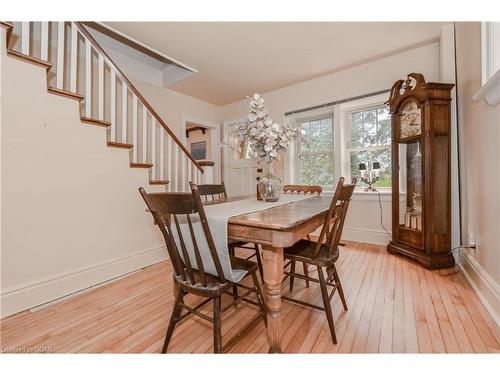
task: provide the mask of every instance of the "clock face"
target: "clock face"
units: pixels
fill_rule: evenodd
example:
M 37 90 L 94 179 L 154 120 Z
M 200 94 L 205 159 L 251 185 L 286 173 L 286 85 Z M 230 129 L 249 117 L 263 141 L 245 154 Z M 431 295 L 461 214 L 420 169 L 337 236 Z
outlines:
M 408 101 L 403 107 L 400 113 L 400 138 L 406 138 L 417 135 L 421 135 L 421 109 L 417 105 L 416 101 Z

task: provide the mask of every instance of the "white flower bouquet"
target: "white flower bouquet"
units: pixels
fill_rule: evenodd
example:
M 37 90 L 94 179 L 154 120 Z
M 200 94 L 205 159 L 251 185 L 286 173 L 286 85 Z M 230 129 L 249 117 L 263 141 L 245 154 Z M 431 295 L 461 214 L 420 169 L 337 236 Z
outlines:
M 298 130 L 288 125 L 281 126 L 273 121 L 267 109 L 264 105 L 264 100 L 262 96 L 258 94 L 254 94 L 249 100 L 249 113 L 245 124 L 234 126 L 231 136 L 235 140 L 234 145 L 237 151 L 241 152 L 242 145 L 248 145 L 250 152 L 250 156 L 266 162 L 270 164 L 277 159 L 279 151 L 286 151 L 292 142 L 299 134 Z
M 261 197 L 268 202 L 273 202 L 278 200 L 281 192 L 281 180 L 273 174 L 273 162 L 278 159 L 279 152 L 287 150 L 293 140 L 301 135 L 297 128 L 293 128 L 289 125 L 285 125 L 281 126 L 273 121 L 267 109 L 264 105 L 264 100 L 260 94 L 255 94 L 249 98 L 249 112 L 246 120 L 244 124 L 234 126 L 230 135 L 231 142 L 228 144 L 240 154 L 242 147 L 248 147 L 250 157 L 266 162 L 268 167 L 267 174 L 259 180 L 258 187 Z

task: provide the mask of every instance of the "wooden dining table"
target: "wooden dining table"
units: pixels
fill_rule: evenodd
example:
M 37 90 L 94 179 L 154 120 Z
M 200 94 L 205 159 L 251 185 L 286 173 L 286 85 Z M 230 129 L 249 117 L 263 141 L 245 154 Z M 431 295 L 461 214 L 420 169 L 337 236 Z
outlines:
M 282 335 L 281 327 L 282 285 L 284 274 L 284 260 L 283 249 L 291 246 L 308 235 L 321 225 L 331 202 L 331 197 L 325 196 L 314 196 L 308 199 L 302 200 L 247 214 L 231 217 L 228 222 L 228 237 L 231 239 L 260 244 L 263 250 L 262 259 L 265 297 L 268 309 L 267 322 L 267 330 L 270 346 L 269 353 L 282 353 L 281 345 Z M 232 201 L 249 197 L 248 196 L 228 199 L 223 201 Z

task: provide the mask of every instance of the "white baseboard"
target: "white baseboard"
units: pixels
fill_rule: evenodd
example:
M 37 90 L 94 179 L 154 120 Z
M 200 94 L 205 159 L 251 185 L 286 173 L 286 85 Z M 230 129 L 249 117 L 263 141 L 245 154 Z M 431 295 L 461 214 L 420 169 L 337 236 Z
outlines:
M 500 287 L 473 257 L 464 251 L 460 251 L 459 256 L 459 267 L 468 282 L 498 327 L 500 327 Z
M 390 237 L 384 231 L 380 230 L 376 230 L 360 228 L 348 227 L 344 227 L 342 234 L 342 240 L 346 240 L 350 241 L 367 243 L 386 246 L 390 242 Z
M 5 317 L 49 302 L 54 300 L 80 291 L 139 269 L 159 262 L 167 259 L 167 253 L 164 245 L 140 251 L 118 258 L 112 259 L 102 263 L 78 269 L 65 273 L 42 279 L 36 280 L 26 284 L 2 290 L 0 297 L 0 317 Z

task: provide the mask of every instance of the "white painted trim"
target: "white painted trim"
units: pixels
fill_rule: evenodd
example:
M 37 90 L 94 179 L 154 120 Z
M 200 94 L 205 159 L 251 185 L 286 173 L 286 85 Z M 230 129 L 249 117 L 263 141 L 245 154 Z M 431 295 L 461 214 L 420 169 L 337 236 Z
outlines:
M 500 70 L 498 70 L 492 77 L 488 79 L 486 83 L 479 89 L 473 97 L 474 100 L 479 100 L 484 99 L 489 105 L 493 106 L 500 103 Z
M 30 55 L 30 22 L 21 22 L 21 52 L 25 55 Z
M 453 22 L 445 25 L 441 26 L 440 51 L 440 78 L 441 82 L 453 83 L 455 86 L 451 92 L 451 121 L 450 138 L 451 148 L 450 152 L 451 162 L 451 235 L 451 240 L 452 248 L 458 247 L 461 243 L 461 234 L 460 215 L 466 215 L 465 205 L 460 206 L 460 191 L 459 187 L 460 181 L 459 177 L 460 173 L 459 156 L 458 133 L 459 131 L 457 121 L 457 103 L 455 53 L 455 26 Z M 462 154 L 463 160 L 465 159 Z
M 116 258 L 100 263 L 85 267 L 78 268 L 70 272 L 57 274 L 49 277 L 36 280 L 10 288 L 2 289 L 2 294 L 0 295 L 1 307 L 0 315 L 2 318 L 27 309 L 47 303 L 51 301 L 77 292 L 95 285 L 162 261 L 167 260 L 167 253 L 164 245 L 159 245 L 154 247 Z
M 459 261 L 458 265 L 464 276 L 478 297 L 485 308 L 499 328 L 500 326 L 500 287 L 472 256 L 463 250 L 459 254 Z
M 346 240 L 350 241 L 366 243 L 380 245 L 385 246 L 390 242 L 390 237 L 385 232 L 381 230 L 377 230 L 362 228 L 348 227 L 344 227 L 342 234 L 342 240 Z
M 106 24 L 102 22 L 95 22 L 105 28 L 123 37 L 124 38 L 129 40 L 153 52 L 158 55 L 163 57 L 167 60 L 171 61 L 176 64 L 183 68 L 188 70 L 194 73 L 198 73 L 198 70 L 187 65 L 175 59 L 170 57 L 147 45 L 121 32 Z
M 41 44 L 41 59 L 45 61 L 48 61 L 48 54 L 49 42 L 48 38 L 49 32 L 49 22 L 41 22 L 41 38 L 40 36 Z
M 66 22 L 62 21 L 57 23 L 57 54 L 56 77 L 56 87 L 63 90 L 64 82 L 64 72 L 65 50 L 65 23 Z
M 352 201 L 363 201 L 378 202 L 379 198 L 377 192 L 365 192 L 363 188 L 357 188 L 353 193 Z M 380 194 L 380 198 L 381 202 L 392 202 L 392 192 L 388 189 L 383 190 L 379 190 Z M 327 191 L 323 190 L 322 195 L 333 195 L 334 191 Z M 400 200 L 404 199 L 404 194 L 400 192 Z

